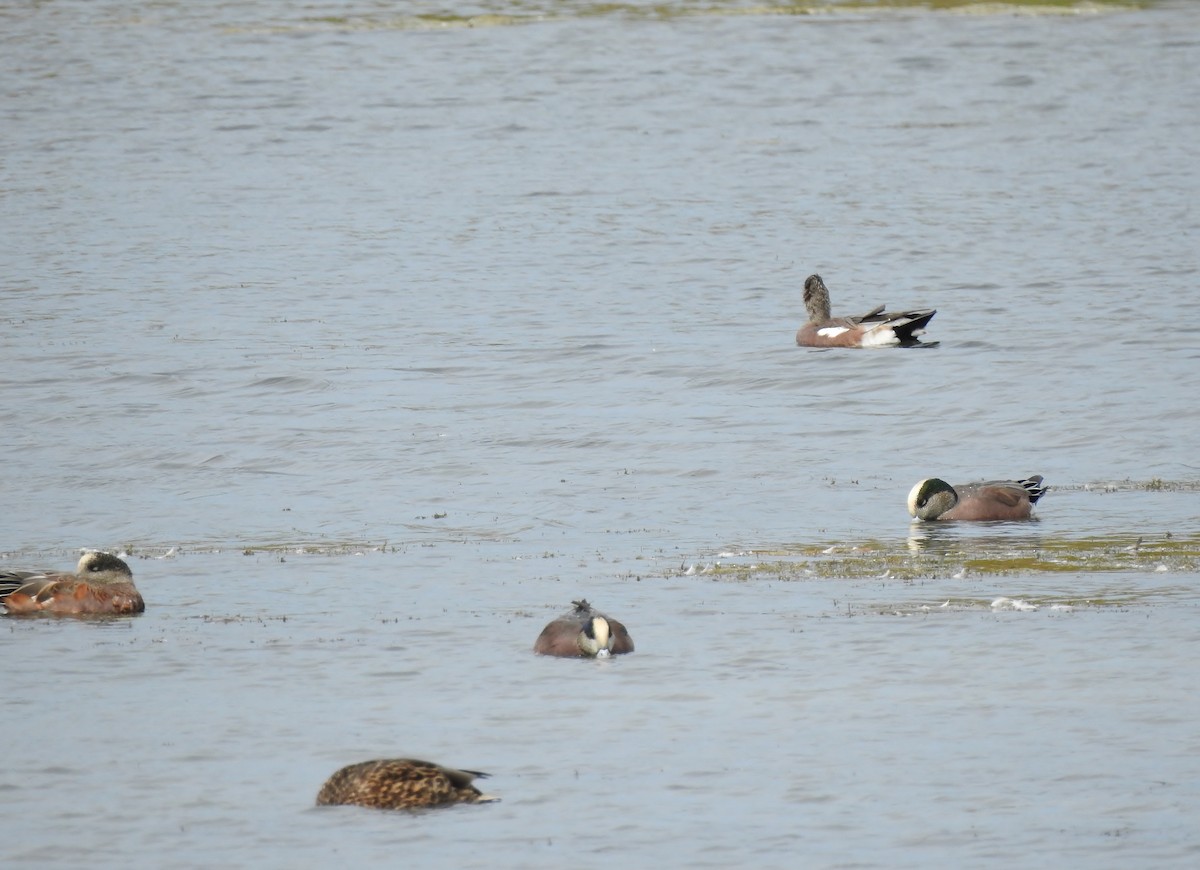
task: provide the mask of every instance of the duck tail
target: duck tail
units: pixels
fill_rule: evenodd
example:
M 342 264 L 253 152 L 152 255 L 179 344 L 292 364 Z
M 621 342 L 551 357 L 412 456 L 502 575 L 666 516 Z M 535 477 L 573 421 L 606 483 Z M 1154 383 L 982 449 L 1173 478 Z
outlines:
M 923 344 L 918 336 L 924 332 L 925 328 L 937 312 L 933 309 L 906 312 L 898 317 L 901 319 L 889 324 L 899 339 L 902 346 L 911 346 Z
M 1049 487 L 1043 483 L 1043 477 L 1040 475 L 1034 475 L 1029 478 L 1017 481 L 1028 494 L 1030 502 L 1034 504 L 1042 497 Z

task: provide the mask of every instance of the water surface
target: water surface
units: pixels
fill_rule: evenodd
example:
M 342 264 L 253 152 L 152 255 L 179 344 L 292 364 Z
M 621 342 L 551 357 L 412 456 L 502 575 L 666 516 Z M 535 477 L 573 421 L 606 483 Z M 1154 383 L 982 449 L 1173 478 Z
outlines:
M 417 860 L 431 866 L 733 866 L 1193 866 L 1200 848 L 1196 710 L 1197 346 L 1185 324 L 1197 288 L 1197 4 L 1058 16 L 844 10 L 818 15 L 597 15 L 566 4 L 518 26 L 410 26 L 441 9 L 417 4 L 302 5 L 263 0 L 228 5 L 61 3 L 5 7 L 0 66 L 1 299 L 0 477 L 10 504 L 0 528 L 4 566 L 68 567 L 84 546 L 124 549 L 149 606 L 145 616 L 117 622 L 6 620 L 0 626 L 10 676 L 0 718 L 19 739 L 0 778 L 2 857 L 12 866 L 320 866 Z M 346 762 L 406 754 L 490 772 L 499 804 L 412 816 L 312 808 L 321 780 Z M 795 348 L 803 279 L 822 273 L 838 311 L 935 306 L 934 350 L 836 353 Z M 933 474 L 955 481 L 1036 473 L 1053 485 L 1033 523 L 911 530 L 903 502 L 914 481 Z M 609 662 L 544 661 L 527 652 L 542 625 L 582 595 L 629 624 L 639 651 Z M 483 12 L 533 18 L 525 8 L 452 9 L 458 25 Z

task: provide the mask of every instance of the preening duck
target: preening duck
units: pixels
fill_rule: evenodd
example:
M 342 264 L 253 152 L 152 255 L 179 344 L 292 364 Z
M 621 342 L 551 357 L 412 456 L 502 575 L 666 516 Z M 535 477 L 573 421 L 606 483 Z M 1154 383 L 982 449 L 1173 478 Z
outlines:
M 882 304 L 864 315 L 834 318 L 831 313 L 831 305 L 827 288 L 819 275 L 813 274 L 806 279 L 804 287 L 804 300 L 809 320 L 796 332 L 797 345 L 808 347 L 892 347 L 935 346 L 937 342 L 923 343 L 918 337 L 935 314 L 936 309 L 925 309 L 900 312 L 885 312 Z
M 953 486 L 938 478 L 925 479 L 917 483 L 910 492 L 908 499 L 908 509 L 911 516 L 921 520 L 955 520 L 978 521 L 1019 520 L 1031 518 L 1033 507 L 1047 490 L 1041 475 L 1035 475 L 1026 479 L 1015 481 L 990 481 Z
M 593 609 L 586 600 L 573 601 L 574 609 L 550 622 L 543 630 L 535 642 L 534 651 L 539 654 L 566 657 L 605 657 L 611 654 L 630 653 L 634 651 L 634 642 L 623 624 Z

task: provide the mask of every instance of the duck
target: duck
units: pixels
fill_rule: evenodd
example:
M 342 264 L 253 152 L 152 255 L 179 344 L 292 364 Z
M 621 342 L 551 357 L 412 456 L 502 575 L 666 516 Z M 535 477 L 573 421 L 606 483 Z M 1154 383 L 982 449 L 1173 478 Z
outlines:
M 145 609 L 144 600 L 134 585 L 132 572 L 127 563 L 118 556 L 106 552 L 92 551 L 82 554 L 74 573 L 11 571 L 0 572 L 0 601 L 9 616 L 42 613 L 57 615 L 125 615 L 142 613 Z
M 611 654 L 623 654 L 634 652 L 634 642 L 623 624 L 593 609 L 586 599 L 571 602 L 575 608 L 547 624 L 535 642 L 534 652 L 538 654 L 565 657 L 607 657 Z
M 885 312 L 883 304 L 863 315 L 837 318 L 832 317 L 829 293 L 820 275 L 812 274 L 806 280 L 804 286 L 804 300 L 809 319 L 796 333 L 796 343 L 805 347 L 934 347 L 937 342 L 922 342 L 918 337 L 936 313 L 936 309 L 924 309 L 901 312 Z
M 908 509 L 911 516 L 920 520 L 954 520 L 977 521 L 1020 520 L 1031 518 L 1033 507 L 1048 489 L 1041 474 L 1015 481 L 989 481 L 953 486 L 938 478 L 925 479 L 915 485 L 908 495 Z
M 488 777 L 487 773 L 452 768 L 416 759 L 402 758 L 367 761 L 340 768 L 324 783 L 318 794 L 316 802 L 318 806 L 339 805 L 353 805 L 377 809 L 398 810 L 431 808 L 463 803 L 496 802 L 499 798 L 481 793 L 472 783 L 473 779 Z

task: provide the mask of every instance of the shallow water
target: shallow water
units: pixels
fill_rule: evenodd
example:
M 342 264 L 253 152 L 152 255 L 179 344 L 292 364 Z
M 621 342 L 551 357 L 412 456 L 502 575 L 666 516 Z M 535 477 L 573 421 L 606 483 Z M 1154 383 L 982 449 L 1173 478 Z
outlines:
M 198 5 L 56 4 L 0 8 L 2 339 L 0 473 L 10 508 L 0 526 L 4 566 L 69 566 L 82 546 L 126 549 L 149 609 L 119 622 L 4 620 L 0 630 L 9 675 L 0 720 L 19 739 L 0 778 L 0 858 L 15 866 L 318 866 L 394 862 L 398 853 L 435 866 L 665 865 L 710 866 L 1192 866 L 1200 849 L 1196 659 L 1198 347 L 1182 322 L 1196 296 L 1200 11 L 1192 2 L 1074 17 L 847 11 L 811 16 L 682 14 L 659 21 L 561 5 L 558 19 L 512 26 L 414 27 L 422 6 L 260 3 Z M 406 754 L 489 772 L 499 804 L 411 816 L 310 807 L 322 780 L 343 763 Z M 822 273 L 837 311 L 936 306 L 931 350 L 836 353 L 795 348 L 804 276 Z M 914 481 L 1035 474 L 1053 485 L 1032 523 L 910 529 L 903 502 Z M 527 652 L 542 625 L 581 594 L 629 624 L 639 651 L 605 663 L 545 661 Z M 1046 561 L 1076 553 L 1079 570 L 1047 570 Z

